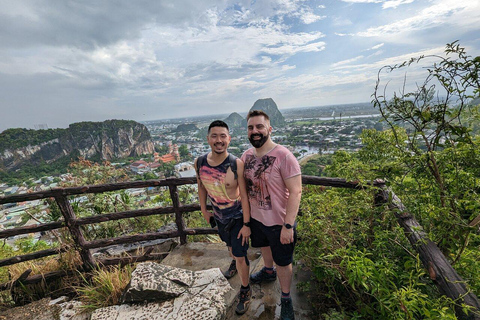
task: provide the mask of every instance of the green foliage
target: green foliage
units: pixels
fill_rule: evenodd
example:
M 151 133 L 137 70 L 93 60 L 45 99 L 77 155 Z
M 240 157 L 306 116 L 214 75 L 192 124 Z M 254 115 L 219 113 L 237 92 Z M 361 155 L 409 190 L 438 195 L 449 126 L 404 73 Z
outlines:
M 380 76 L 374 96 L 374 101 L 388 127 L 386 131 L 364 130 L 361 135 L 363 148 L 355 153 L 339 151 L 334 154 L 331 163 L 325 167 L 324 174 L 364 183 L 381 177 L 402 201 L 409 213 L 413 214 L 431 240 L 437 244 L 475 295 L 480 295 L 480 280 L 477 275 L 480 268 L 480 234 L 477 227 L 468 225 L 480 213 L 480 140 L 477 127 L 480 116 L 478 103 L 480 59 L 467 56 L 463 48 L 454 43 L 447 45 L 446 57 L 432 57 L 438 61 L 427 69 L 427 79 L 412 92 L 394 92 L 389 98 L 387 85 L 382 87 Z M 304 189 L 301 207 L 303 214 L 299 219 L 299 232 L 302 236 L 297 254 L 315 274 L 315 283 L 309 287 L 317 290 L 319 312 L 326 319 L 455 319 L 454 302 L 440 295 L 391 212 L 373 206 L 373 192 L 334 190 L 309 186 Z M 425 59 L 421 57 L 383 70 L 391 72 L 406 68 Z
M 315 155 L 311 157 L 306 161 L 307 162 L 301 163 L 301 167 L 302 173 L 303 175 L 324 176 L 325 176 L 324 169 L 325 171 L 325 166 L 331 164 L 332 160 L 331 161 L 332 157 L 331 155 Z
M 95 310 L 95 309 L 114 305 L 118 304 L 122 293 L 130 281 L 132 272 L 134 267 L 130 265 L 127 265 L 123 267 L 111 267 L 107 269 L 97 269 L 92 272 L 91 276 L 87 277 L 82 274 L 79 275 L 83 278 L 83 285 L 75 288 L 79 294 L 79 298 L 83 303 L 85 309 Z
M 363 191 L 333 190 L 310 186 L 304 188 L 301 210 L 303 214 L 299 221 L 298 228 L 302 238 L 297 247 L 296 253 L 315 274 L 315 283 L 309 288 L 316 290 L 319 312 L 326 319 L 333 319 L 340 314 L 346 319 L 456 319 L 452 309 L 452 302 L 442 298 L 434 288 L 418 258 L 412 251 L 402 231 L 398 226 L 392 214 L 388 214 L 373 206 L 373 193 Z
M 14 128 L 8 129 L 0 133 L 0 153 L 6 150 L 11 150 L 23 147 L 30 146 L 38 145 L 44 142 L 50 141 L 54 139 L 59 138 L 65 131 L 65 129 L 57 129 L 37 130 L 18 128 Z

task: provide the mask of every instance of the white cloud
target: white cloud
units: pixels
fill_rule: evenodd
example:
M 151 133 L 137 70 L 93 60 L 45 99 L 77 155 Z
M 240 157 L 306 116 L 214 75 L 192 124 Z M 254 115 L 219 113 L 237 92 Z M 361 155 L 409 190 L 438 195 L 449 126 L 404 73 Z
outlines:
M 401 5 L 406 4 L 408 4 L 413 2 L 416 0 L 342 0 L 343 2 L 359 4 L 357 3 L 382 3 L 382 8 L 385 9 L 392 8 L 396 8 Z
M 306 12 L 302 14 L 300 18 L 305 24 L 310 24 L 323 19 L 326 17 L 324 16 L 320 16 L 315 14 L 311 12 Z
M 440 0 L 434 2 L 432 5 L 421 10 L 417 15 L 385 25 L 376 27 L 372 27 L 363 32 L 356 33 L 363 37 L 388 37 L 397 34 L 403 34 L 415 32 L 420 30 L 424 31 L 425 29 L 443 25 L 447 23 L 454 27 L 458 27 L 473 26 L 475 23 L 477 27 L 480 20 L 480 2 L 476 0 L 467 0 L 463 1 L 451 0 Z
M 365 57 L 362 55 L 361 55 L 350 59 L 349 59 L 337 62 L 333 64 L 332 63 L 332 68 L 334 69 L 340 66 L 342 66 L 350 64 L 353 62 L 357 61 Z
M 401 5 L 406 4 L 408 4 L 413 2 L 416 0 L 388 0 L 383 3 L 382 8 L 386 9 L 391 8 L 395 9 L 396 8 Z
M 376 45 L 371 48 L 371 50 L 375 50 L 380 48 L 380 47 L 384 46 L 384 43 L 379 43 L 381 44 Z

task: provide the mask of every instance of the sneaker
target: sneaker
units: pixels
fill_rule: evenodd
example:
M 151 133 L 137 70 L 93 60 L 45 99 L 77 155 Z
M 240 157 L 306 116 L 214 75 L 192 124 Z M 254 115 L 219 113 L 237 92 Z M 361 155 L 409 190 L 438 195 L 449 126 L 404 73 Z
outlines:
M 231 278 L 237 273 L 236 262 L 235 260 L 232 260 L 230 265 L 228 269 L 224 272 L 223 273 L 223 274 L 227 280 Z
M 259 271 L 250 275 L 250 282 L 253 283 L 257 284 L 263 282 L 271 282 L 276 280 L 277 276 L 276 270 L 274 268 L 273 273 L 268 273 L 264 267 Z
M 248 309 L 249 304 L 251 300 L 251 289 L 247 290 L 240 290 L 239 297 L 239 302 L 235 310 L 236 314 L 241 315 L 243 315 Z
M 281 307 L 280 320 L 293 320 L 295 319 L 293 306 L 292 303 L 292 299 L 290 298 L 281 298 Z

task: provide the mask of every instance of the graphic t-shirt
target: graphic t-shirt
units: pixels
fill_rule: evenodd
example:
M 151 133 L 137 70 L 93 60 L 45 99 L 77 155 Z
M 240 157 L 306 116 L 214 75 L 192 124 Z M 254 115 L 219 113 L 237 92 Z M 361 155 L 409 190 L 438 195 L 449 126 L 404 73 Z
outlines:
M 266 226 L 281 225 L 285 222 L 286 208 L 289 193 L 284 180 L 301 174 L 301 169 L 294 155 L 286 148 L 278 144 L 274 148 L 262 157 L 256 157 L 254 153 L 255 148 L 251 148 L 245 151 L 241 158 L 244 162 L 244 173 L 251 212 L 251 217 L 261 222 Z
M 206 157 L 200 157 L 199 159 L 201 163 L 197 163 L 199 170 L 199 177 L 207 192 L 207 195 L 212 205 L 216 219 L 223 223 L 227 223 L 229 219 L 242 217 L 243 215 L 240 198 L 240 196 L 235 199 L 230 199 L 225 187 L 225 180 L 227 171 L 230 165 L 228 156 L 220 165 L 214 167 L 209 165 Z

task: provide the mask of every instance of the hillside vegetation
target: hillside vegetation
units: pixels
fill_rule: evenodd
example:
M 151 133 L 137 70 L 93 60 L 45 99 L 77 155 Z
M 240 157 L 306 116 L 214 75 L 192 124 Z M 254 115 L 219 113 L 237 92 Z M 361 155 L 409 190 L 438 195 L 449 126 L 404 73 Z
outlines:
M 480 136 L 472 131 L 480 116 L 479 107 L 475 102 L 480 93 L 479 77 L 480 57 L 472 59 L 457 43 L 447 45 L 445 57 L 422 57 L 380 70 L 374 101 L 389 129 L 384 131 L 364 130 L 361 135 L 363 148 L 357 153 L 336 152 L 321 174 L 336 177 L 343 177 L 348 180 L 364 182 L 382 177 L 423 227 L 431 240 L 435 242 L 472 291 L 480 296 L 480 238 L 479 225 L 474 223 L 480 214 Z M 316 300 L 321 314 L 320 319 L 457 319 L 455 307 L 468 314 L 468 307 L 442 296 L 432 282 L 429 273 L 421 263 L 416 252 L 409 243 L 393 214 L 384 207 L 374 207 L 374 191 L 328 190 L 316 187 L 306 187 L 300 208 L 304 214 L 299 220 L 299 232 L 302 236 L 297 254 L 314 272 L 316 279 L 308 285 L 317 292 Z M 383 71 L 400 72 L 427 59 L 430 63 L 425 82 L 412 92 L 390 92 Z

